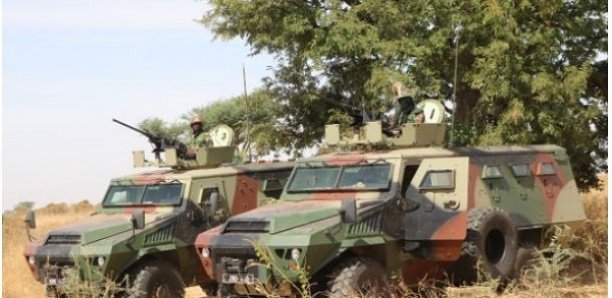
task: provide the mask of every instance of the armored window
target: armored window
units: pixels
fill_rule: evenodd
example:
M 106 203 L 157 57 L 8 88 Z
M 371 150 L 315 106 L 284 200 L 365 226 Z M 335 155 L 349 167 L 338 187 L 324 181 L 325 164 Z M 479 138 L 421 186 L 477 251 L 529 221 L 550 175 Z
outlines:
M 286 185 L 287 179 L 279 179 L 275 178 L 273 179 L 268 179 L 264 180 L 262 188 L 262 192 L 268 197 L 274 198 L 277 199 L 281 196 L 285 183 Z
M 296 168 L 287 187 L 287 193 L 298 192 L 323 191 L 345 191 L 349 190 L 362 191 L 378 191 L 390 188 L 390 181 L 391 165 L 387 162 L 383 160 L 378 160 L 373 162 L 362 161 L 355 164 L 345 165 L 341 166 L 333 165 L 313 166 L 309 164 Z
M 176 205 L 180 204 L 182 199 L 181 196 L 182 184 L 180 183 L 171 182 L 171 183 L 147 185 L 114 185 L 110 186 L 104 199 L 102 205 L 106 207 L 118 206 L 141 205 L 159 205 L 161 206 Z
M 421 182 L 419 188 L 422 189 L 443 189 L 454 188 L 454 171 L 450 170 L 443 170 L 439 171 L 429 171 L 425 176 Z
M 527 164 L 511 164 L 510 167 L 515 177 L 522 177 L 529 176 L 530 172 L 529 167 Z
M 485 165 L 483 169 L 482 178 L 486 179 L 487 178 L 502 178 L 503 176 L 502 174 L 499 166 L 495 166 Z
M 282 190 L 286 182 L 286 179 L 278 179 L 274 178 L 276 179 L 268 179 L 264 181 L 263 186 L 263 191 L 269 191 Z
M 544 162 L 539 165 L 538 174 L 539 175 L 555 175 L 556 173 L 555 167 L 554 167 L 552 163 L 548 162 Z
M 202 205 L 206 204 L 207 201 L 208 203 L 212 194 L 212 193 L 217 192 L 218 194 L 218 188 L 216 187 L 212 187 L 210 188 L 206 188 L 202 189 L 202 193 L 200 203 Z

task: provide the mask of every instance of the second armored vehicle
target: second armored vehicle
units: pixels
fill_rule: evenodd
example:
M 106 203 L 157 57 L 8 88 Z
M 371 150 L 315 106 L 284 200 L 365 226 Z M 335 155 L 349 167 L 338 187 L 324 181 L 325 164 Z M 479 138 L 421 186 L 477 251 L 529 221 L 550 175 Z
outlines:
M 333 297 L 347 297 L 352 290 L 360 291 L 368 285 L 384 282 L 393 276 L 403 278 L 407 284 L 413 284 L 426 276 L 431 277 L 446 272 L 453 278 L 472 270 L 477 260 L 481 261 L 486 272 L 494 277 L 505 279 L 513 277 L 519 265 L 517 258 L 543 243 L 545 230 L 552 225 L 583 220 L 584 214 L 566 152 L 563 148 L 553 145 L 455 148 L 427 147 L 443 142 L 445 125 L 427 121 L 423 124 L 404 124 L 400 137 L 387 139 L 382 135 L 380 122 L 370 122 L 362 129 L 363 135 L 350 142 L 365 144 L 391 143 L 392 148 L 368 152 L 338 152 L 298 161 L 278 203 L 232 217 L 225 224 L 199 235 L 195 244 L 205 271 L 220 287 L 222 294 L 261 295 L 272 292 L 286 296 L 305 290 L 299 285 L 307 280 L 314 286 L 321 286 Z M 326 143 L 333 145 L 343 143 L 337 126 L 327 126 Z M 431 115 L 441 108 L 425 106 L 425 115 Z

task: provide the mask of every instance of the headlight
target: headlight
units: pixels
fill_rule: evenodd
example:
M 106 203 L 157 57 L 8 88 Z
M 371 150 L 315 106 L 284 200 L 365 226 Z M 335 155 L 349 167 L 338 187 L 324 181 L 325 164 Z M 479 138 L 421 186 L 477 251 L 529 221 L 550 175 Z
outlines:
M 210 251 L 207 247 L 203 247 L 201 251 L 201 254 L 203 258 L 209 258 L 210 256 Z
M 96 263 L 99 267 L 100 267 L 104 266 L 105 262 L 105 258 L 101 256 L 99 256 L 98 258 L 97 256 Z
M 35 259 L 33 255 L 30 255 L 28 258 L 28 263 L 31 265 L 35 265 Z
M 293 250 L 292 248 L 291 254 L 291 258 L 296 261 L 298 261 L 301 255 L 301 251 L 299 249 L 295 248 Z

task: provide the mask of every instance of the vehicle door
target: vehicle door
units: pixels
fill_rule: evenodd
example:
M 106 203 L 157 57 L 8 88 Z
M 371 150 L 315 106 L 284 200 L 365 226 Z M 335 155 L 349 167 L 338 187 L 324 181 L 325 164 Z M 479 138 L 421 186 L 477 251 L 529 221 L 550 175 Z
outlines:
M 469 157 L 446 157 L 444 158 L 433 158 L 423 159 L 407 187 L 401 187 L 405 191 L 403 196 L 406 206 L 403 224 L 405 240 L 461 240 L 465 239 L 468 202 Z M 405 174 L 410 174 L 407 170 Z

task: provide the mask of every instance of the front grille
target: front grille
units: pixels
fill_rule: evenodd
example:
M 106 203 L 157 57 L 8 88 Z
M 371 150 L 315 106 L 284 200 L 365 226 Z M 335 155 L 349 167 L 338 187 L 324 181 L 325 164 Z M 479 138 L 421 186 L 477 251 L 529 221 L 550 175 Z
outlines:
M 174 225 L 175 224 L 169 224 L 156 230 L 145 236 L 145 240 L 144 241 L 145 245 L 148 245 L 171 241 L 173 237 Z
M 257 254 L 254 248 L 250 246 L 246 246 L 244 247 L 232 247 L 212 248 L 211 251 L 213 258 L 218 259 L 222 257 L 229 257 L 245 259 L 257 258 Z
M 267 233 L 269 228 L 269 222 L 265 221 L 231 221 L 227 223 L 223 233 L 236 232 L 259 233 Z
M 41 281 L 46 283 L 51 279 L 55 279 L 56 281 L 64 279 L 66 277 L 66 273 L 69 269 L 74 268 L 74 261 L 61 258 L 63 259 L 46 259 L 40 263 L 37 259 L 37 267 L 38 275 L 41 279 Z
M 349 228 L 349 234 L 353 236 L 361 235 L 365 235 L 378 234 L 382 231 L 382 212 L 378 212 L 366 217 L 358 222 L 352 224 Z
M 49 235 L 47 239 L 45 244 L 79 244 L 81 240 L 81 236 L 79 235 Z

